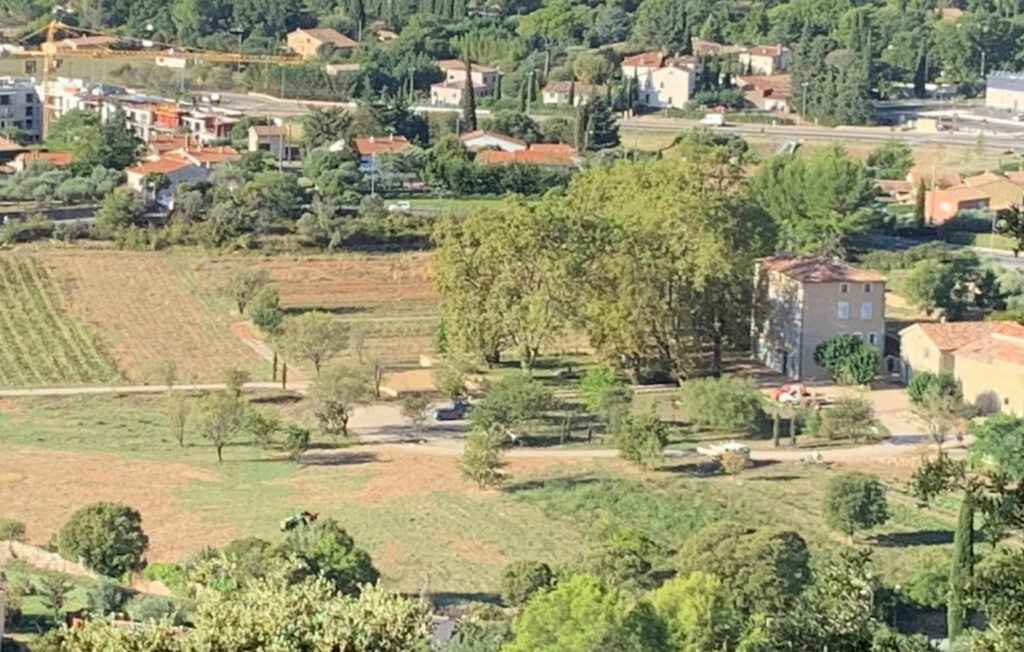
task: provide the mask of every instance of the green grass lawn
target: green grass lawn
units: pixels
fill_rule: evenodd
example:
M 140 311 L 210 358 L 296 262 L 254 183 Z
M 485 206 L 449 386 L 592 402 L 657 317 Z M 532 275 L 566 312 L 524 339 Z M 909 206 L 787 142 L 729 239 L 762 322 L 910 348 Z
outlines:
M 596 524 L 641 528 L 665 548 L 660 564 L 668 566 L 673 552 L 692 532 L 715 520 L 729 518 L 752 524 L 777 525 L 798 529 L 819 553 L 845 545 L 845 538 L 825 529 L 820 508 L 825 484 L 834 471 L 796 465 L 767 465 L 744 473 L 737 479 L 702 476 L 693 462 L 670 458 L 661 472 L 640 474 L 613 460 L 562 462 L 518 459 L 508 467 L 512 477 L 502 491 L 482 491 L 459 477 L 454 458 L 412 452 L 378 453 L 355 446 L 338 449 L 324 464 L 303 466 L 282 459 L 278 452 L 239 442 L 225 449 L 225 464 L 216 463 L 213 450 L 192 431 L 181 449 L 165 429 L 160 398 L 91 397 L 59 400 L 28 399 L 4 403 L 0 418 L 0 458 L 14 461 L 0 476 L 0 489 L 8 498 L 0 515 L 26 521 L 32 542 L 44 543 L 73 507 L 98 499 L 121 500 L 140 509 L 154 549 L 151 561 L 183 559 L 206 545 L 221 545 L 234 538 L 254 535 L 276 541 L 279 520 L 304 508 L 338 519 L 372 555 L 388 588 L 415 593 L 426 587 L 441 603 L 495 595 L 503 565 L 520 558 L 570 565 L 579 558 Z M 888 544 L 874 546 L 876 566 L 890 582 L 905 582 L 921 559 L 942 563 L 948 552 L 952 519 L 945 509 L 935 513 L 918 510 L 909 499 L 894 496 L 893 520 L 875 533 L 888 536 Z M 304 418 L 301 404 L 281 409 L 289 418 Z M 76 497 L 72 504 L 60 505 L 47 494 Z

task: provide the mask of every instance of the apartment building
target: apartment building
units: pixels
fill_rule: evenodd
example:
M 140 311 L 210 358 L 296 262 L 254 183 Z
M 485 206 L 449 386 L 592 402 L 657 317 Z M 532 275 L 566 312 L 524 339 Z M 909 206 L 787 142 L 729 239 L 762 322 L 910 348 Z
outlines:
M 815 256 L 779 255 L 758 260 L 755 273 L 754 312 L 752 339 L 755 358 L 767 366 L 793 379 L 812 380 L 829 378 L 828 372 L 814 362 L 814 350 L 818 345 L 839 335 L 853 334 L 879 349 L 884 349 L 885 328 L 884 307 L 885 277 L 873 271 L 860 269 L 832 258 Z

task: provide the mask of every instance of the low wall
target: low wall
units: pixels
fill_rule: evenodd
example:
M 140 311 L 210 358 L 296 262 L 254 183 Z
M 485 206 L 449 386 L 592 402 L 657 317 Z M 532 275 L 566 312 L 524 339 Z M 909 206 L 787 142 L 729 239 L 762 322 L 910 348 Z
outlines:
M 68 561 L 59 555 L 41 548 L 16 541 L 0 541 L 0 566 L 11 559 L 17 559 L 37 568 L 69 575 L 92 578 L 99 576 L 80 564 Z

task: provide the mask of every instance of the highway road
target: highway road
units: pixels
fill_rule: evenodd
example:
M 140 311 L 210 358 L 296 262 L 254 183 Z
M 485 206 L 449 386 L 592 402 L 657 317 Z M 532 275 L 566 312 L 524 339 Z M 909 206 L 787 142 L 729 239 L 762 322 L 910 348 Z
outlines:
M 913 145 L 942 144 L 956 146 L 976 146 L 978 134 L 945 132 L 927 133 L 887 126 L 869 127 L 827 127 L 812 125 L 782 125 L 739 123 L 731 123 L 716 130 L 747 136 L 764 136 L 785 140 L 815 140 L 861 142 L 882 142 L 891 138 L 897 138 Z M 304 114 L 315 106 L 334 106 L 354 109 L 356 105 L 350 102 L 317 102 L 281 99 L 268 96 L 231 93 L 221 93 L 224 107 L 252 115 L 265 115 L 288 118 Z M 620 126 L 629 130 L 659 132 L 677 132 L 691 129 L 699 125 L 699 121 L 663 117 L 657 114 L 620 120 Z M 985 145 L 1024 153 L 1024 123 L 1020 131 L 985 134 Z M 437 112 L 460 112 L 459 107 L 442 107 L 416 104 L 412 109 L 420 113 Z M 553 116 L 545 114 L 533 114 L 533 118 L 541 122 Z M 484 118 L 491 112 L 483 108 L 477 113 Z

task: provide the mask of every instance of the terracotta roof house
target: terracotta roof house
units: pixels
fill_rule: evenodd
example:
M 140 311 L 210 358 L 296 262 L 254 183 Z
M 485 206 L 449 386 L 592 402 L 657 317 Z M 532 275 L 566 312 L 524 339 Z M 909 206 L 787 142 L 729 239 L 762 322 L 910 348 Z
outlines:
M 977 185 L 976 189 L 988 195 L 989 199 L 988 210 L 1001 210 L 1012 206 L 1021 204 L 1024 199 L 1024 185 L 1003 177 L 1000 177 L 996 180 Z
M 173 208 L 174 195 L 177 187 L 183 183 L 205 181 L 209 174 L 209 168 L 184 158 L 172 155 L 165 155 L 155 160 L 144 162 L 126 170 L 126 183 L 137 192 L 169 209 Z M 146 178 L 152 174 L 161 174 L 165 178 L 162 186 L 158 188 L 150 188 Z
M 960 381 L 964 391 L 964 398 L 987 411 L 1007 411 L 1024 414 L 1024 342 L 1024 326 L 1012 321 L 918 323 L 903 329 L 900 334 L 903 379 L 906 383 L 916 374 L 921 372 L 950 373 Z
M 550 105 L 556 105 L 569 104 L 571 94 L 573 107 L 585 102 L 593 94 L 604 95 L 607 91 L 607 87 L 603 85 L 586 84 L 581 82 L 563 81 L 550 81 L 542 90 L 542 103 Z
M 977 187 L 986 184 L 1007 179 L 1003 176 L 990 171 L 986 171 L 977 175 L 963 178 L 963 184 L 968 186 Z
M 385 154 L 399 152 L 410 146 L 409 141 L 403 136 L 397 136 L 393 135 L 380 137 L 371 135 L 364 137 L 355 137 L 355 147 L 360 157 L 359 170 L 364 173 L 377 172 L 379 168 L 377 162 L 377 157 Z
M 659 68 L 663 66 L 666 58 L 666 55 L 659 51 L 649 51 L 626 57 L 622 61 L 621 65 L 625 68 Z
M 790 74 L 777 74 L 775 75 L 748 75 L 737 77 L 735 81 L 737 86 L 744 91 L 744 96 L 750 104 L 759 109 L 768 111 L 789 112 L 789 103 L 792 87 L 792 79 Z
M 476 157 L 476 162 L 486 165 L 505 165 L 513 163 L 530 164 L 551 167 L 568 167 L 574 165 L 576 156 L 576 150 L 567 144 L 533 144 L 526 149 L 514 151 L 486 150 L 479 152 Z
M 343 56 L 349 56 L 358 44 L 357 42 L 345 35 L 331 28 L 320 27 L 308 29 L 298 29 L 286 35 L 286 41 L 288 48 L 305 59 L 311 59 L 317 57 L 322 46 L 330 44 Z
M 463 94 L 466 89 L 467 70 L 465 62 L 455 59 L 437 61 L 437 64 L 444 76 L 444 80 L 431 85 L 431 104 L 438 105 L 457 105 L 461 103 Z M 497 83 L 498 72 L 496 68 L 475 64 L 471 64 L 469 73 L 472 78 L 473 92 L 476 99 L 488 97 L 494 94 Z
M 747 48 L 739 53 L 738 58 L 741 68 L 750 74 L 773 75 L 788 69 L 790 57 L 790 51 L 788 47 L 780 45 L 759 45 Z
M 185 147 L 171 152 L 171 155 L 180 157 L 202 167 L 209 168 L 219 163 L 230 160 L 236 160 L 240 158 L 240 154 L 231 145 L 220 145 L 216 146 L 196 147 Z
M 23 170 L 31 163 L 37 161 L 47 161 L 59 168 L 69 165 L 73 161 L 73 156 L 71 152 L 61 151 L 51 151 L 31 150 L 17 155 L 10 164 L 13 169 L 17 171 Z
M 963 185 L 944 188 L 939 188 L 925 191 L 925 217 L 930 225 L 941 225 L 967 210 L 988 210 L 990 198 L 988 194 L 981 189 Z
M 756 359 L 773 370 L 795 380 L 816 380 L 828 378 L 828 373 L 814 362 L 814 349 L 821 343 L 841 335 L 855 335 L 872 346 L 885 349 L 885 309 L 886 277 L 877 272 L 856 267 L 835 259 L 821 256 L 798 256 L 782 254 L 757 260 L 755 268 L 754 289 L 756 307 L 752 324 L 752 339 Z
M 829 373 L 814 362 L 814 350 L 820 344 L 839 335 L 848 334 L 858 336 L 871 345 L 883 350 L 885 328 L 884 311 L 885 277 L 874 271 L 857 268 L 832 258 L 817 256 L 800 256 L 783 254 L 756 260 L 754 287 L 756 309 L 752 323 L 752 339 L 755 359 L 792 379 L 825 379 Z

